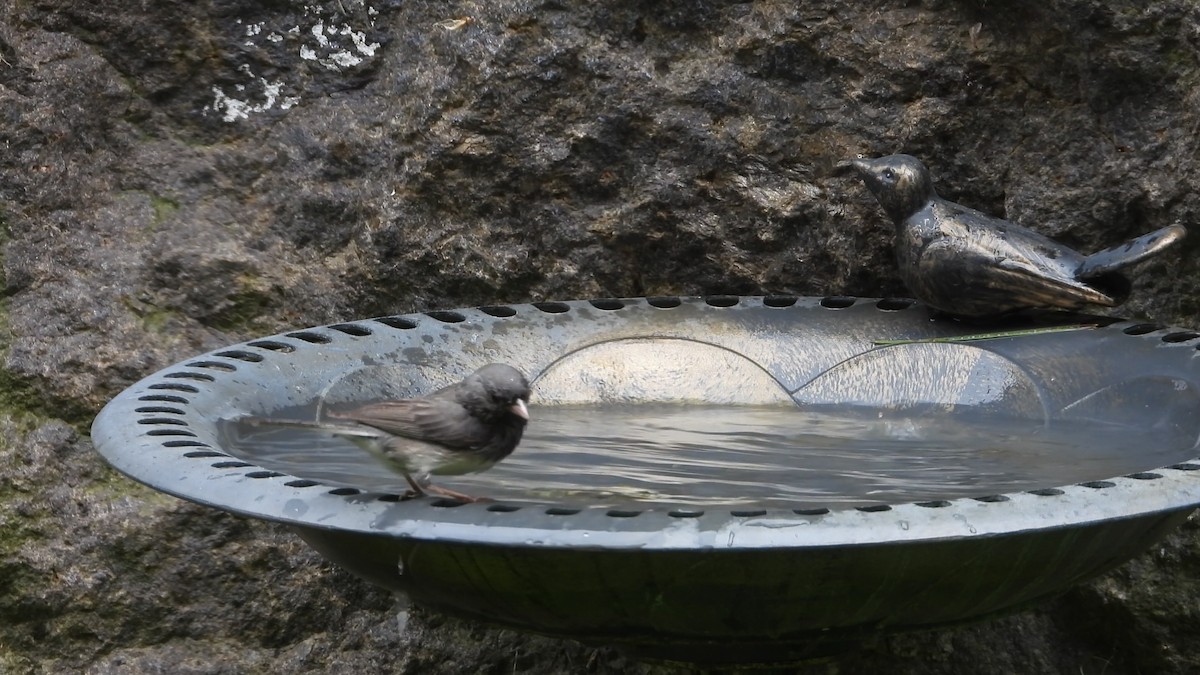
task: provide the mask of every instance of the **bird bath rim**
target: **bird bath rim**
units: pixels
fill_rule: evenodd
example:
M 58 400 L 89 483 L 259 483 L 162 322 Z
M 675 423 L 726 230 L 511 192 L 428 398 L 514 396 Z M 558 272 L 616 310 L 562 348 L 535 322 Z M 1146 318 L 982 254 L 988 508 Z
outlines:
M 371 347 L 383 340 L 398 355 L 413 344 L 445 342 L 451 330 L 479 363 L 455 364 L 466 371 L 486 361 L 515 360 L 489 346 L 480 327 L 517 330 L 516 318 L 552 333 L 576 318 L 684 310 L 712 317 L 736 308 L 764 312 L 836 312 L 870 321 L 907 315 L 903 330 L 917 338 L 970 330 L 926 320 L 921 304 L 905 299 L 708 296 L 532 303 L 383 317 L 310 328 L 252 340 L 191 358 L 146 377 L 113 399 L 96 418 L 92 429 L 96 448 L 111 465 L 132 478 L 177 497 L 245 515 L 304 528 L 399 538 L 516 546 L 657 550 L 792 548 L 850 546 L 994 536 L 1034 530 L 1049 530 L 1182 511 L 1200 504 L 1200 457 L 1106 479 L 1017 492 L 942 500 L 836 508 L 768 508 L 749 503 L 742 506 L 605 507 L 499 502 L 465 504 L 440 497 L 402 501 L 399 496 L 331 486 L 260 467 L 222 451 L 215 425 L 218 418 L 258 404 L 255 391 L 265 378 L 286 380 L 293 391 L 313 377 L 297 360 L 318 353 L 328 360 L 378 361 Z M 1181 363 L 1195 362 L 1197 333 L 1111 318 L 1096 335 L 1121 335 L 1133 349 L 1176 349 Z

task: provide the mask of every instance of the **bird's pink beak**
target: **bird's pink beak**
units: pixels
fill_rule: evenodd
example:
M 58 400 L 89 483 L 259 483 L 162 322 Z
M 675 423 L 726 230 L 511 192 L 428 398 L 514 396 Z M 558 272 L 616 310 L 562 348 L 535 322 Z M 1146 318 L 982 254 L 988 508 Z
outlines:
M 528 410 L 525 403 L 522 399 L 518 399 L 510 408 L 511 412 L 523 419 L 528 420 L 529 418 Z

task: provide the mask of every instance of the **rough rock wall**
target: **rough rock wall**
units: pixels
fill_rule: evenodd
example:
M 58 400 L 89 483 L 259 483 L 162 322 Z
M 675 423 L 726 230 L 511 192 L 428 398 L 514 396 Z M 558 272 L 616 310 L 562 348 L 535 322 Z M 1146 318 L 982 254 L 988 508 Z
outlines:
M 1200 6 L 1187 0 L 926 1 L 601 2 L 333 0 L 326 2 L 0 0 L 0 238 L 3 242 L 3 365 L 0 375 L 0 671 L 340 672 L 353 668 L 410 672 L 651 672 L 612 653 L 415 614 L 401 631 L 390 598 L 324 563 L 284 530 L 177 502 L 113 474 L 90 449 L 86 428 L 103 402 L 139 377 L 194 353 L 280 329 L 373 315 L 499 302 L 676 293 L 904 294 L 891 264 L 890 226 L 861 186 L 831 171 L 846 156 L 904 151 L 927 159 L 945 196 L 1022 222 L 1088 250 L 1173 222 L 1200 223 Z M 1189 672 L 1200 669 L 1197 534 L 1190 526 L 1161 547 L 1103 579 L 1033 611 L 960 630 L 887 639 L 818 671 L 937 673 L 1078 672 Z M 1133 299 L 1119 312 L 1194 327 L 1200 323 L 1199 235 L 1138 270 Z

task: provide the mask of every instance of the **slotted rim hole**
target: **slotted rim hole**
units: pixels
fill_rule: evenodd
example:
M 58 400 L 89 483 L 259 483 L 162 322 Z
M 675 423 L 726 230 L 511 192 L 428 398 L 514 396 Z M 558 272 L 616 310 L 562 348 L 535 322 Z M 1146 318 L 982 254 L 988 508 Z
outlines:
M 195 394 L 201 391 L 196 387 L 181 383 L 156 383 L 148 386 L 149 389 L 158 390 L 169 390 L 178 391 Z
M 820 299 L 820 305 L 828 309 L 844 309 L 852 306 L 857 302 L 857 298 L 849 296 L 830 296 Z
M 290 353 L 295 351 L 295 347 L 289 344 L 272 340 L 259 340 L 250 342 L 246 345 L 266 350 L 284 353 Z
M 225 372 L 234 372 L 238 369 L 234 365 L 222 362 L 212 361 L 204 360 L 206 361 L 197 361 L 184 364 L 188 367 L 205 368 L 224 371 Z
M 372 331 L 366 327 L 355 323 L 341 323 L 328 326 L 328 328 L 354 337 L 363 337 L 373 335 Z
M 286 333 L 287 337 L 300 340 L 312 344 L 328 344 L 332 342 L 332 338 L 323 334 L 311 331 L 296 331 L 298 332 Z
M 184 420 L 173 418 L 152 417 L 154 418 L 145 418 L 137 420 L 137 424 L 146 425 L 164 425 L 191 426 Z
M 148 402 L 159 402 L 185 404 L 189 404 L 190 403 L 189 399 L 179 396 L 163 394 L 158 394 L 154 395 L 147 395 L 139 396 L 137 400 Z
M 407 318 L 395 316 L 381 317 L 373 319 L 376 322 L 390 327 L 395 329 L 404 330 L 411 330 L 418 326 L 417 322 Z
M 490 305 L 478 307 L 479 311 L 491 316 L 499 318 L 508 318 L 516 315 L 517 311 L 512 307 L 504 305 Z
M 625 307 L 625 303 L 618 299 L 615 298 L 592 299 L 588 302 L 595 308 L 607 311 L 612 311 L 621 309 Z
M 1189 331 L 1177 331 L 1162 336 L 1161 340 L 1165 343 L 1180 343 L 1190 341 L 1200 337 L 1200 333 Z
M 184 410 L 166 406 L 143 406 L 135 409 L 135 412 L 142 413 L 149 413 L 168 414 L 183 415 L 187 413 Z
M 657 308 L 664 309 L 677 308 L 682 304 L 682 300 L 678 297 L 674 296 L 656 296 L 646 298 L 646 302 L 650 305 Z
M 561 302 L 536 302 L 531 305 L 544 313 L 556 314 L 569 312 L 570 306 Z
M 178 372 L 168 373 L 162 376 L 167 378 L 186 379 L 207 382 L 215 382 L 215 377 L 206 373 L 197 373 L 185 371 L 180 371 Z
M 181 439 L 177 440 L 170 440 L 162 442 L 162 446 L 167 448 L 190 447 L 199 447 L 210 448 L 211 446 L 206 443 L 197 440 L 185 439 Z
M 1137 336 L 1148 334 L 1163 329 L 1162 325 L 1155 323 L 1139 323 L 1125 328 L 1124 327 L 1123 332 L 1128 335 Z
M 245 362 L 258 363 L 265 359 L 262 355 L 239 350 L 227 350 L 213 354 L 216 356 L 244 361 Z
M 740 297 L 735 295 L 711 295 L 704 298 L 705 303 L 711 306 L 716 307 L 724 308 L 736 306 L 740 303 Z
M 434 310 L 424 313 L 428 316 L 443 323 L 459 323 L 466 320 L 466 316 L 458 312 L 446 310 Z

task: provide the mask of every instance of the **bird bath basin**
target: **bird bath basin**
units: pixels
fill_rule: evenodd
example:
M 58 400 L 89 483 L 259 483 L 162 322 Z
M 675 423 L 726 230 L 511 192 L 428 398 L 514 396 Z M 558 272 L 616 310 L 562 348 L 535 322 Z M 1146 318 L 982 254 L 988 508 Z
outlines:
M 876 633 L 943 626 L 1027 605 L 1110 569 L 1146 549 L 1185 519 L 1200 501 L 1198 333 L 1105 318 L 1059 315 L 1053 320 L 1091 326 L 965 341 L 980 329 L 928 318 L 925 308 L 906 300 L 715 296 L 541 303 L 394 316 L 312 328 L 246 342 L 197 357 L 149 376 L 110 401 L 92 426 L 96 448 L 116 469 L 163 492 L 232 512 L 287 524 L 326 557 L 425 606 L 502 625 L 625 648 L 644 657 L 707 663 L 779 663 L 829 653 Z M 487 362 L 508 362 L 529 375 L 534 391 L 526 439 L 511 458 L 485 474 L 437 481 L 493 500 L 467 504 L 444 498 L 401 499 L 404 481 L 377 465 L 322 466 L 327 448 L 310 443 L 301 461 L 264 451 L 238 437 L 238 417 L 314 415 L 325 405 L 418 395 L 459 379 Z M 710 409 L 744 409 L 809 427 L 827 416 L 874 435 L 870 444 L 845 433 L 836 447 L 790 451 L 787 441 L 733 455 L 691 482 L 657 477 L 651 448 L 596 457 L 571 453 L 570 431 L 583 423 L 629 433 L 639 410 L 666 410 L 689 424 Z M 844 486 L 867 480 L 879 451 L 907 470 L 958 477 L 942 485 L 901 481 L 866 490 L 829 490 L 835 474 Z M 727 450 L 718 439 L 708 449 L 690 439 L 668 468 L 684 472 Z M 919 435 L 894 448 L 879 439 L 915 426 L 955 429 L 934 439 Z M 566 410 L 591 410 L 585 415 L 558 419 L 560 436 L 538 436 L 538 424 Z M 991 448 L 988 439 L 1019 428 L 1018 441 Z M 1025 438 L 1054 438 L 1035 452 L 1024 452 Z M 995 477 L 979 467 L 977 447 L 986 450 Z M 729 479 L 747 465 L 762 470 L 748 478 Z

